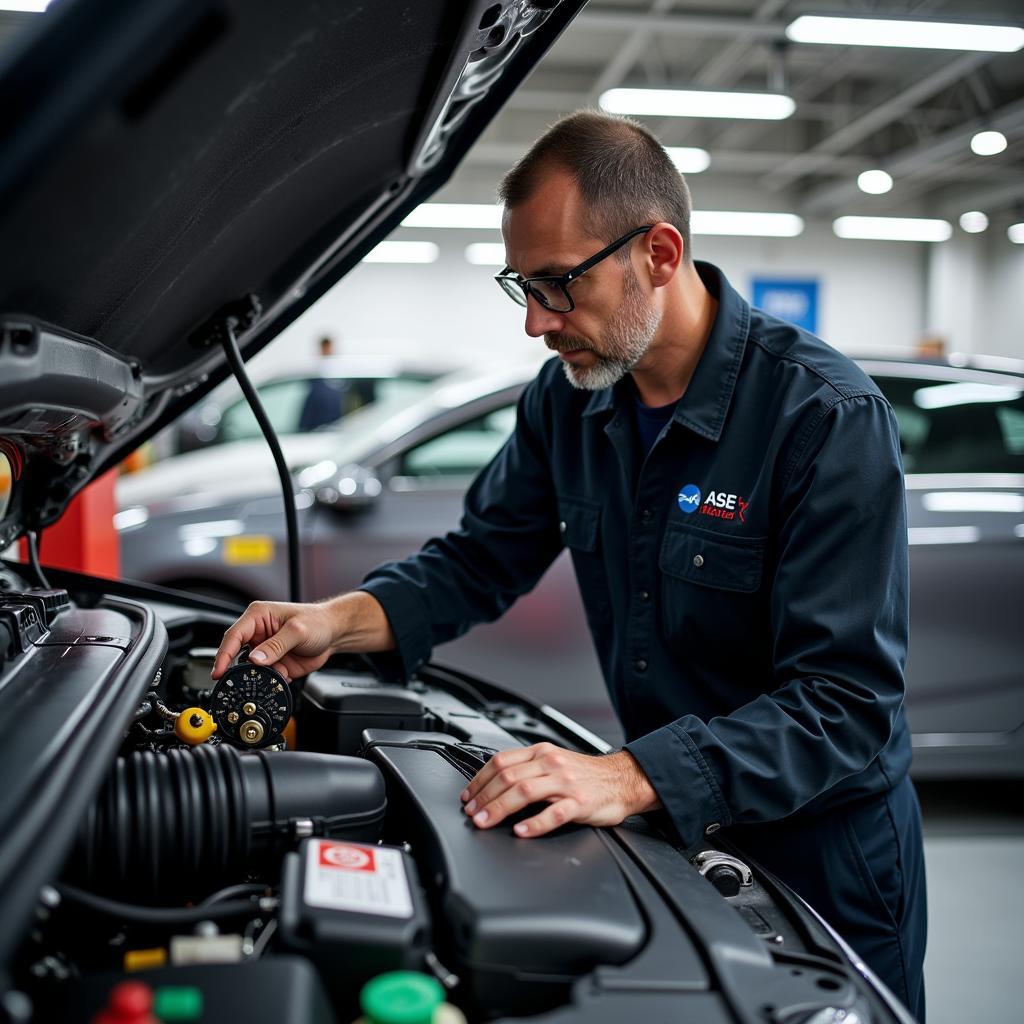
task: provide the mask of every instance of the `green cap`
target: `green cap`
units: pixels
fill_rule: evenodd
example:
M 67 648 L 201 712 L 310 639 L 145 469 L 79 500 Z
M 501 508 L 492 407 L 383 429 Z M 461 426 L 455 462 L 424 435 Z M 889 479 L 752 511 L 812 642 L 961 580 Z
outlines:
M 203 1009 L 203 993 L 201 989 L 191 986 L 159 987 L 155 993 L 153 1009 L 154 1015 L 161 1021 L 166 1023 L 197 1020 L 201 1017 Z
M 373 1024 L 430 1024 L 436 1008 L 444 1002 L 445 994 L 441 985 L 433 977 L 415 972 L 402 971 L 386 973 L 378 976 L 366 984 L 361 991 L 360 1002 L 363 1012 Z

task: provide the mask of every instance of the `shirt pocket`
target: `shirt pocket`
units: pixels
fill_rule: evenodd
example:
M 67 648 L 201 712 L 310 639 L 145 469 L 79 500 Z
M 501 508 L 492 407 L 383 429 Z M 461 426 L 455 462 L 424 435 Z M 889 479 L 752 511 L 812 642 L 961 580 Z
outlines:
M 726 653 L 735 645 L 734 654 L 744 650 L 763 626 L 761 591 L 764 573 L 765 538 L 730 537 L 695 528 L 669 524 L 658 555 L 661 580 L 661 614 L 663 631 L 671 644 L 690 651 L 711 649 Z
M 761 587 L 764 558 L 764 540 L 759 538 L 725 537 L 695 528 L 678 527 L 670 524 L 663 539 L 658 565 L 664 575 L 705 587 L 752 594 Z
M 610 596 L 600 543 L 602 508 L 598 501 L 568 496 L 558 496 L 559 529 L 564 546 L 569 549 L 587 618 L 592 627 L 596 624 L 605 626 L 611 617 Z

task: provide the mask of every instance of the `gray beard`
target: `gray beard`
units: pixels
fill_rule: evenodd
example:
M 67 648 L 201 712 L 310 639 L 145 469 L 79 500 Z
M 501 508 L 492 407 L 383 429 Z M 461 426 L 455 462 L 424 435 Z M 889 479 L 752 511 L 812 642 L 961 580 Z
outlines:
M 549 347 L 570 350 L 591 349 L 596 357 L 595 365 L 588 367 L 579 367 L 563 361 L 563 370 L 568 381 L 574 388 L 591 391 L 602 390 L 614 385 L 636 366 L 646 353 L 660 324 L 660 315 L 645 302 L 635 275 L 630 268 L 621 309 L 603 333 L 601 346 L 605 354 L 598 353 L 582 340 L 563 336 L 554 346 L 548 338 Z

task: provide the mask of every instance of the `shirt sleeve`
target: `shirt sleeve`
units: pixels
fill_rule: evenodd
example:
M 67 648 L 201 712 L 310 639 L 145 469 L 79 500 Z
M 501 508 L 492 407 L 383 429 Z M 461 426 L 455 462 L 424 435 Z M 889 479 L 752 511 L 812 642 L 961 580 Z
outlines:
M 372 571 L 358 588 L 372 594 L 382 604 L 396 639 L 400 666 L 395 675 L 407 676 L 427 661 L 434 646 L 459 636 L 476 623 L 495 620 L 520 596 L 533 588 L 563 547 L 546 448 L 539 436 L 543 396 L 540 380 L 534 380 L 518 401 L 516 429 L 495 458 L 481 471 L 467 492 L 460 528 L 428 541 L 419 552 L 403 560 L 384 564 Z
M 903 705 L 908 623 L 908 560 L 905 496 L 897 427 L 891 407 L 878 395 L 837 398 L 804 432 L 809 439 L 784 469 L 770 593 L 774 678 L 765 682 L 764 693 L 729 714 L 706 721 L 687 715 L 626 745 L 650 779 L 685 843 L 695 842 L 708 825 L 762 822 L 787 816 L 843 780 L 869 766 L 889 740 Z

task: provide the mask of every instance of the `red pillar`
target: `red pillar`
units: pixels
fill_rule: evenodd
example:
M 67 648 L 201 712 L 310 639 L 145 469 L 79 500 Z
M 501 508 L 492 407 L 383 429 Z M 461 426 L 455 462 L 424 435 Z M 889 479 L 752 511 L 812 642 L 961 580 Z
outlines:
M 74 498 L 59 521 L 43 531 L 40 549 L 40 561 L 42 565 L 65 569 L 103 577 L 116 578 L 120 575 L 119 538 L 113 524 L 113 517 L 116 511 L 115 486 L 118 473 L 115 468 L 91 483 Z M 21 547 L 22 560 L 27 559 L 27 550 L 23 541 Z

